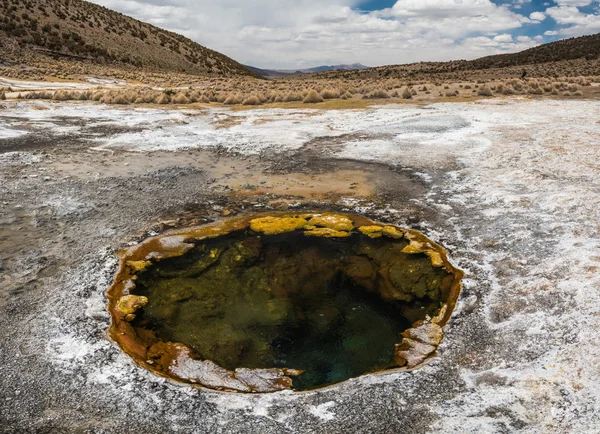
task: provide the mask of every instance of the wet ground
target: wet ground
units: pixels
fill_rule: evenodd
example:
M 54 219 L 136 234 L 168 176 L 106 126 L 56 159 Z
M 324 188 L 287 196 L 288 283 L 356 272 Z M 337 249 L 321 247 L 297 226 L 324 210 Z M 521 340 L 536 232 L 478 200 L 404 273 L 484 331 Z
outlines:
M 600 422 L 600 349 L 596 341 L 600 327 L 600 107 L 596 101 L 498 100 L 468 103 L 392 106 L 350 111 L 272 110 L 229 111 L 225 110 L 183 111 L 152 109 L 113 109 L 91 104 L 2 103 L 0 110 L 0 425 L 2 432 L 237 432 L 241 433 L 346 432 L 384 433 L 465 432 L 596 432 Z M 236 395 L 196 389 L 171 383 L 138 367 L 105 337 L 109 319 L 104 295 L 116 270 L 116 251 L 173 226 L 202 223 L 255 211 L 324 209 L 357 212 L 378 220 L 420 230 L 448 249 L 453 262 L 467 272 L 462 297 L 442 343 L 439 357 L 418 371 L 366 376 L 315 392 Z

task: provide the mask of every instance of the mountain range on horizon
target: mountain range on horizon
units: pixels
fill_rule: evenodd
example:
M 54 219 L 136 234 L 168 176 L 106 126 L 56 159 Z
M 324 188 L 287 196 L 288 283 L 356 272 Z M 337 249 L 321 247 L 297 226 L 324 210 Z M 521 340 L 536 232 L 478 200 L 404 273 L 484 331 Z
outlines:
M 371 68 L 360 63 L 355 63 L 353 64 L 325 65 L 309 68 L 297 69 L 263 69 L 248 65 L 243 65 L 247 68 L 261 76 L 271 78 L 283 77 L 293 75 L 308 74 L 329 71 L 350 71 L 367 69 Z

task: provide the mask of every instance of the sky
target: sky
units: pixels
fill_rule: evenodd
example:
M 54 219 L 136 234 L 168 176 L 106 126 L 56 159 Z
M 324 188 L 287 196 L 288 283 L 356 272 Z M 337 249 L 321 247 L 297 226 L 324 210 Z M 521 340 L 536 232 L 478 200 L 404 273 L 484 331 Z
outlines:
M 440 61 L 477 58 L 487 55 L 519 51 L 556 40 L 600 32 L 600 1 L 574 0 L 279 0 L 91 0 L 96 3 L 165 29 L 182 34 L 209 48 L 216 50 L 244 64 L 271 69 L 296 69 L 325 65 L 359 63 L 370 66 L 376 66 L 424 61 Z

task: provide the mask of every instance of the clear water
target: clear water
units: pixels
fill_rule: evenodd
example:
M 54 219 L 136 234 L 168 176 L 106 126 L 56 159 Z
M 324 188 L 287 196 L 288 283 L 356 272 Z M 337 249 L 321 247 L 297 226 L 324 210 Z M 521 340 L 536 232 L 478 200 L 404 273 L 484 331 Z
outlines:
M 439 306 L 440 283 L 447 274 L 443 269 L 432 267 L 426 255 L 408 255 L 400 252 L 407 244 L 405 240 L 373 239 L 357 234 L 342 240 L 307 237 L 298 232 L 269 236 L 260 236 L 250 231 L 242 231 L 200 243 L 186 255 L 159 262 L 140 275 L 135 294 L 148 296 L 149 302 L 133 323 L 135 327 L 152 329 L 162 340 L 182 343 L 193 349 L 200 358 L 211 360 L 228 369 L 284 367 L 306 371 L 293 379 L 295 390 L 311 389 L 393 366 L 393 346 L 402 339 L 398 336 L 416 320 L 434 312 Z M 415 293 L 411 300 L 399 301 L 384 300 L 377 289 L 381 278 L 379 268 L 389 266 L 389 258 L 410 271 L 403 285 Z

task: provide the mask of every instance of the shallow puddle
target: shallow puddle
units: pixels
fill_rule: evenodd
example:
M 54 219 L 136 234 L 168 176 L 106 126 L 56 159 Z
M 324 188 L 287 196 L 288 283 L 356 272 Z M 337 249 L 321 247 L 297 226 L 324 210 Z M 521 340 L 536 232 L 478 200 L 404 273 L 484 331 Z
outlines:
M 458 295 L 462 273 L 449 264 L 442 249 L 418 233 L 391 226 L 377 225 L 361 217 L 332 214 L 301 214 L 232 220 L 213 227 L 197 228 L 150 240 L 126 254 L 119 278 L 109 292 L 113 317 L 111 334 L 139 363 L 163 375 L 217 389 L 250 392 L 266 392 L 285 389 L 305 390 L 340 382 L 367 373 L 400 367 L 413 368 L 433 355 L 442 337 L 441 328 L 447 320 Z

